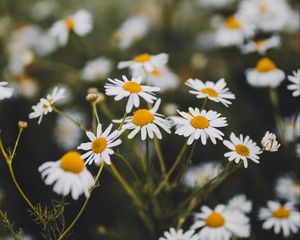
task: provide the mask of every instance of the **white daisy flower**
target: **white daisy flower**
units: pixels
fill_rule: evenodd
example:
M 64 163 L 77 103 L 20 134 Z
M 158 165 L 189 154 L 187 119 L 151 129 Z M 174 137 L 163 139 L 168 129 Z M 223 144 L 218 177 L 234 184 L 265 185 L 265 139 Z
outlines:
M 105 57 L 100 57 L 91 61 L 87 62 L 81 73 L 82 79 L 88 81 L 95 81 L 97 80 L 106 78 L 111 71 L 112 69 L 112 64 L 111 60 Z
M 251 212 L 252 208 L 252 202 L 246 198 L 245 194 L 240 194 L 235 196 L 228 201 L 228 205 L 227 206 L 229 210 L 242 212 L 242 213 L 246 214 Z
M 164 236 L 159 238 L 159 240 L 198 240 L 198 236 L 196 235 L 194 235 L 194 230 L 190 230 L 185 232 L 181 229 L 177 230 L 173 228 L 170 228 L 169 231 L 165 231 L 164 234 Z
M 293 71 L 293 75 L 289 75 L 288 78 L 288 80 L 292 83 L 287 86 L 287 89 L 293 91 L 293 93 L 292 93 L 294 97 L 296 97 L 300 96 L 300 69 L 296 70 L 298 71 Z
M 50 185 L 54 184 L 53 189 L 54 192 L 61 195 L 66 196 L 70 193 L 74 200 L 77 200 L 79 196 L 84 193 L 87 198 L 89 195 L 89 190 L 92 186 L 94 182 L 94 179 L 92 175 L 87 169 L 84 164 L 84 162 L 81 158 L 79 153 L 75 151 L 69 151 L 61 157 L 62 158 L 55 162 L 46 162 L 39 167 L 38 169 L 46 185 Z
M 258 61 L 255 68 L 247 69 L 246 73 L 246 77 L 249 84 L 255 87 L 269 87 L 274 88 L 278 87 L 285 78 L 285 74 L 282 70 L 278 69 L 273 61 L 268 58 L 264 57 Z
M 48 94 L 46 98 L 41 98 L 39 103 L 37 105 L 33 106 L 32 105 L 33 112 L 30 113 L 29 116 L 30 119 L 37 118 L 39 118 L 38 123 L 39 124 L 40 124 L 44 115 L 46 115 L 53 110 L 52 106 L 59 100 L 64 98 L 65 94 L 65 89 L 61 88 L 60 89 L 56 87 L 52 90 L 54 91 L 50 94 Z
M 82 9 L 76 12 L 72 15 L 69 16 L 62 20 L 60 20 L 54 23 L 50 30 L 50 34 L 57 39 L 59 45 L 62 46 L 66 45 L 68 41 L 70 31 L 72 31 L 78 35 L 80 36 L 84 36 L 91 32 L 93 27 L 92 15 L 89 11 Z
M 274 152 L 278 151 L 279 147 L 281 146 L 276 139 L 276 135 L 267 131 L 261 141 L 262 149 L 265 151 Z
M 235 161 L 235 163 L 239 163 L 241 159 L 242 160 L 245 168 L 249 167 L 248 166 L 248 159 L 249 159 L 256 163 L 259 163 L 259 157 L 258 155 L 262 153 L 261 149 L 258 147 L 256 143 L 251 140 L 249 136 L 244 137 L 242 136 L 244 135 L 240 134 L 239 138 L 234 135 L 236 134 L 232 133 L 230 135 L 230 141 L 226 140 L 223 141 L 223 144 L 231 150 L 231 151 L 224 154 L 224 156 L 228 158 L 228 161 Z
M 127 98 L 128 96 L 128 99 L 126 107 L 126 112 L 128 113 L 132 111 L 133 107 L 137 107 L 136 108 L 140 106 L 140 97 L 144 99 L 145 101 L 149 103 L 153 103 L 157 98 L 154 96 L 154 92 L 158 92 L 160 89 L 156 87 L 141 85 L 142 79 L 142 77 L 134 77 L 130 80 L 128 80 L 126 76 L 122 75 L 123 81 L 118 79 L 108 79 L 110 83 L 105 84 L 105 91 L 106 95 L 111 96 L 115 96 L 115 101 L 118 101 L 126 97 Z
M 284 132 L 284 136 L 283 136 L 285 140 L 286 141 L 290 143 L 296 141 L 300 136 L 300 114 L 296 114 L 298 115 L 293 115 L 289 117 L 285 117 L 284 120 L 284 126 L 285 130 Z
M 177 88 L 180 82 L 178 76 L 165 66 L 161 67 L 155 67 L 152 71 L 146 72 L 142 69 L 137 69 L 132 72 L 133 77 L 134 76 L 142 76 L 145 82 L 153 86 L 159 87 L 162 92 L 170 90 Z
M 164 53 L 159 54 L 155 55 L 151 55 L 147 53 L 142 54 L 138 55 L 132 60 L 128 61 L 122 61 L 118 64 L 118 68 L 121 69 L 129 67 L 132 71 L 138 71 L 143 70 L 146 72 L 150 72 L 154 70 L 156 68 L 164 67 L 168 61 L 168 54 Z
M 122 130 L 126 130 L 127 129 L 132 130 L 128 136 L 129 139 L 131 139 L 139 132 L 141 132 L 141 139 L 144 140 L 148 137 L 147 136 L 151 139 L 153 139 L 155 134 L 158 139 L 162 139 L 162 135 L 158 127 L 162 128 L 165 131 L 170 134 L 171 133 L 170 128 L 171 128 L 170 123 L 168 120 L 164 119 L 164 115 L 157 113 L 157 111 L 162 100 L 158 99 L 150 110 L 146 109 L 139 109 L 133 113 L 133 116 L 126 117 L 124 121 L 124 125 L 122 126 Z M 117 121 L 113 121 L 116 122 L 120 122 L 123 120 L 119 120 Z
M 13 94 L 13 89 L 6 86 L 9 84 L 6 82 L 0 82 L 0 100 L 7 99 L 5 98 L 10 98 Z
M 193 188 L 197 186 L 200 187 L 202 186 L 212 179 L 218 175 L 221 170 L 221 168 L 220 164 L 212 162 L 208 162 L 206 163 L 202 163 L 196 166 L 193 166 L 189 168 L 186 172 L 183 177 L 183 181 L 186 186 L 190 188 Z
M 208 137 L 212 141 L 213 145 L 217 143 L 216 139 L 223 140 L 224 134 L 216 128 L 228 126 L 227 121 L 225 117 L 219 117 L 222 115 L 212 110 L 207 111 L 205 110 L 200 111 L 198 108 L 193 108 L 189 107 L 189 113 L 178 111 L 182 118 L 173 118 L 176 124 L 182 124 L 174 133 L 181 136 L 188 137 L 187 145 L 189 145 L 200 138 L 203 145 L 206 145 Z
M 265 54 L 267 50 L 278 47 L 281 44 L 279 36 L 271 36 L 273 37 L 260 39 L 253 41 L 251 41 L 246 44 L 241 46 L 241 52 L 245 54 L 253 52 L 257 52 L 262 55 L 264 55 Z
M 93 133 L 89 131 L 86 132 L 87 137 L 89 138 L 90 142 L 83 143 L 79 146 L 76 148 L 83 150 L 88 151 L 81 156 L 81 157 L 86 160 L 85 164 L 89 164 L 90 165 L 94 162 L 95 164 L 99 164 L 103 161 L 107 164 L 111 164 L 110 154 L 111 155 L 115 154 L 114 153 L 114 152 L 111 148 L 115 147 L 121 144 L 123 142 L 118 138 L 120 134 L 118 130 L 111 132 L 113 125 L 114 124 L 110 124 L 106 130 L 102 132 L 102 124 L 98 124 L 97 129 L 96 135 Z
M 44 33 L 42 33 L 37 37 L 35 42 L 33 46 L 33 49 L 37 55 L 42 56 L 46 56 L 50 54 L 55 51 L 57 47 L 57 43 L 55 38 L 48 32 Z
M 191 229 L 200 229 L 198 233 L 199 239 L 204 240 L 230 240 L 233 236 L 240 237 L 249 237 L 250 233 L 250 229 L 249 220 L 245 215 L 235 211 L 231 211 L 227 209 L 224 205 L 219 205 L 213 210 L 206 206 L 202 206 L 201 213 L 196 213 L 194 223 L 191 227 Z
M 135 43 L 142 39 L 147 33 L 149 29 L 150 25 L 149 19 L 143 16 L 133 16 L 124 21 L 119 30 L 117 31 L 115 35 L 117 42 L 117 44 L 119 48 L 124 50 L 130 47 Z
M 227 18 L 224 24 L 223 24 L 216 30 L 215 35 L 215 44 L 222 47 L 234 46 L 238 46 L 242 44 L 246 38 L 249 38 L 253 36 L 255 32 L 254 25 L 252 24 L 248 21 L 241 17 L 237 15 L 235 15 Z
M 207 98 L 215 102 L 219 102 L 228 107 L 228 106 L 232 102 L 227 99 L 235 99 L 235 95 L 230 92 L 228 88 L 226 88 L 226 83 L 224 78 L 222 78 L 215 83 L 208 81 L 204 82 L 198 79 L 191 79 L 187 80 L 186 85 L 195 90 L 193 90 L 188 91 L 192 94 L 195 94 L 197 98 Z
M 298 232 L 299 231 L 300 223 L 299 218 L 300 220 L 300 215 L 299 211 L 297 211 L 292 202 L 288 202 L 284 204 L 274 201 L 268 201 L 267 204 L 267 208 L 261 208 L 259 211 L 259 218 L 264 221 L 263 225 L 263 229 L 269 229 L 274 228 L 275 235 L 276 234 L 280 234 L 280 232 L 282 232 L 284 237 L 287 237 Z
M 198 1 L 201 6 L 210 7 L 222 8 L 227 6 L 228 5 L 233 3 L 235 1 L 233 0 L 198 0 Z
M 298 203 L 300 202 L 300 183 L 299 179 L 298 181 L 294 178 L 290 176 L 284 176 L 277 179 L 275 187 L 275 191 L 277 196 L 278 197 L 285 200 L 293 202 Z
M 20 76 L 19 80 L 16 85 L 18 93 L 19 94 L 24 97 L 27 98 L 31 99 L 35 98 L 39 91 L 40 91 L 40 87 L 39 84 L 36 79 L 26 75 L 21 75 L 23 76 Z

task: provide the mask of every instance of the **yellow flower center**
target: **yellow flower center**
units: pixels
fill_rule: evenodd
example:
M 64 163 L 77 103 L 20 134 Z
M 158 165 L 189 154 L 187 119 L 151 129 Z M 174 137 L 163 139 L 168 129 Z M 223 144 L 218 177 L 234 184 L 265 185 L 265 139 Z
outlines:
M 80 173 L 84 168 L 84 162 L 81 158 L 81 156 L 79 152 L 75 151 L 69 151 L 69 152 L 63 155 L 61 159 L 60 166 L 64 171 L 75 173 Z
M 235 149 L 238 154 L 242 156 L 248 156 L 250 152 L 248 148 L 247 146 L 246 148 L 246 146 L 242 144 L 239 144 L 235 146 Z
M 135 63 L 136 62 L 139 62 L 140 63 L 149 61 L 151 59 L 151 55 L 150 55 L 146 53 L 138 55 L 134 58 Z
M 68 30 L 70 30 L 70 31 L 74 29 L 74 24 L 75 26 L 74 21 L 72 18 L 69 17 L 65 19 L 65 23 Z
M 272 71 L 272 70 L 276 69 L 276 65 L 273 62 L 273 61 L 268 58 L 263 58 L 260 60 L 259 61 L 256 66 L 256 70 L 259 72 L 265 73 L 266 72 Z
M 53 98 L 49 98 L 48 100 L 47 98 L 48 104 L 44 104 L 41 106 L 45 109 L 46 109 L 51 105 L 55 102 L 54 101 Z
M 280 206 L 277 210 L 273 212 L 273 216 L 276 218 L 281 219 L 285 219 L 289 217 L 290 215 L 290 211 L 283 206 Z
M 222 227 L 225 223 L 225 219 L 222 215 L 217 212 L 214 211 L 214 212 L 209 215 L 206 219 L 205 221 L 207 226 L 211 227 L 212 228 L 217 228 Z
M 211 97 L 218 97 L 219 95 L 217 91 L 216 91 L 212 88 L 205 88 L 201 89 L 201 92 L 204 94 L 206 94 L 210 96 Z
M 191 121 L 191 124 L 194 128 L 201 129 L 207 128 L 209 126 L 209 122 L 207 118 L 203 116 L 198 116 L 194 117 Z
M 146 109 L 140 109 L 134 112 L 132 121 L 135 125 L 139 126 L 143 126 L 149 123 L 153 122 L 154 118 L 153 114 L 148 110 Z
M 267 11 L 267 5 L 264 3 L 260 3 L 258 7 L 259 11 L 259 13 L 263 14 L 264 13 Z
M 107 145 L 107 142 L 105 138 L 99 137 L 100 138 L 96 138 L 92 143 L 92 151 L 95 153 L 102 153 L 105 149 Z
M 123 85 L 123 89 L 130 92 L 131 93 L 138 93 L 142 90 L 141 85 L 135 82 L 131 81 L 132 82 L 127 82 Z
M 239 22 L 238 21 L 235 16 L 229 16 L 231 17 L 227 18 L 226 22 L 226 26 L 230 29 L 239 29 L 241 27 Z
M 152 75 L 156 77 L 161 75 L 161 71 L 158 71 L 160 70 L 156 68 L 150 72 L 151 74 Z

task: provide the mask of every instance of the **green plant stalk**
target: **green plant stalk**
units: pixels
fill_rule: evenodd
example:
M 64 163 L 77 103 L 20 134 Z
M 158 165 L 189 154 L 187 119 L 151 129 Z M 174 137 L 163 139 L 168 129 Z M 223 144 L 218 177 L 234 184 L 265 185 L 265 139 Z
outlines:
M 166 168 L 165 163 L 161 150 L 159 140 L 156 138 L 154 138 L 154 144 L 157 155 L 159 162 L 160 166 L 163 176 L 167 175 L 166 174 Z
M 0 216 L 2 219 L 3 224 L 6 229 L 10 232 L 14 240 L 19 240 L 21 236 L 19 236 L 19 234 L 15 231 L 13 226 L 14 224 L 10 222 L 8 218 L 6 213 L 1 210 L 0 211 Z
M 68 227 L 61 235 L 58 240 L 60 240 L 64 239 L 69 232 L 77 222 L 81 216 L 85 209 L 90 199 L 91 195 L 94 190 L 96 185 L 97 185 L 102 172 L 105 164 L 103 161 L 99 169 L 95 179 L 94 184 L 90 190 L 90 194 L 89 195 L 84 202 L 84 203 L 81 208 L 79 212 L 76 216 L 72 222 Z
M 123 161 L 130 171 L 135 178 L 136 180 L 140 181 L 140 180 L 137 174 L 129 163 L 121 154 L 117 153 L 114 154 Z
M 123 116 L 122 120 L 118 128 L 118 130 L 121 130 L 124 123 L 125 119 L 127 115 L 127 114 L 126 110 Z
M 100 124 L 100 120 L 98 114 L 97 107 L 97 103 L 95 102 L 93 103 L 92 104 L 93 108 L 93 112 L 96 118 L 98 124 Z

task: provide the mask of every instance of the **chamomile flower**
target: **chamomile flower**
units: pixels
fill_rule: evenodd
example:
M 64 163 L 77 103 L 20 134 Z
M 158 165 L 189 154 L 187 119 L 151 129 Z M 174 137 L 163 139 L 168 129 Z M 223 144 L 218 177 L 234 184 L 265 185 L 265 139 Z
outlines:
M 139 109 L 134 112 L 132 116 L 126 117 L 124 121 L 124 125 L 122 126 L 122 130 L 132 130 L 128 136 L 129 139 L 131 139 L 139 132 L 141 132 L 141 139 L 144 140 L 148 137 L 151 139 L 153 139 L 155 135 L 158 139 L 162 139 L 162 135 L 158 127 L 162 128 L 162 129 L 168 133 L 171 133 L 170 128 L 171 128 L 170 123 L 168 120 L 164 119 L 164 115 L 157 113 L 157 111 L 162 100 L 158 99 L 150 110 L 146 109 Z M 119 121 L 113 121 L 116 122 L 121 122 L 121 120 L 117 120 Z
M 296 97 L 300 96 L 300 69 L 296 70 L 298 71 L 293 71 L 293 75 L 289 75 L 288 78 L 288 79 L 291 83 L 287 86 L 287 89 L 293 91 L 292 95 L 295 97 Z
M 196 235 L 194 235 L 194 230 L 190 230 L 185 232 L 181 229 L 177 230 L 173 228 L 170 228 L 169 231 L 165 231 L 164 234 L 164 236 L 159 238 L 159 240 L 198 240 L 198 236 Z
M 277 196 L 278 197 L 285 200 L 293 202 L 298 203 L 300 202 L 300 181 L 293 177 L 289 176 L 284 176 L 277 179 L 275 187 L 275 191 Z
M 87 137 L 89 138 L 90 142 L 83 143 L 79 146 L 76 148 L 86 151 L 88 151 L 81 156 L 87 162 L 85 163 L 90 165 L 94 162 L 95 164 L 99 164 L 103 161 L 107 164 L 111 164 L 110 154 L 111 155 L 115 154 L 114 153 L 114 152 L 111 148 L 115 147 L 121 144 L 123 142 L 118 138 L 120 134 L 118 130 L 113 130 L 115 131 L 111 132 L 113 125 L 114 124 L 110 124 L 106 130 L 102 132 L 102 125 L 98 123 L 96 135 L 93 133 L 89 131 L 86 132 Z
M 129 67 L 131 71 L 138 71 L 142 70 L 146 72 L 151 72 L 158 67 L 159 68 L 165 66 L 168 61 L 168 55 L 165 53 L 163 53 L 155 55 L 151 55 L 147 53 L 142 53 L 144 54 L 137 55 L 133 60 L 127 61 L 122 61 L 118 64 L 118 68 L 121 69 Z
M 227 121 L 225 117 L 219 117 L 222 115 L 212 110 L 207 111 L 205 110 L 200 111 L 198 108 L 193 108 L 189 107 L 189 113 L 178 111 L 182 118 L 178 118 L 172 119 L 177 123 L 182 125 L 177 129 L 175 133 L 181 136 L 188 137 L 187 145 L 189 145 L 200 138 L 203 145 L 206 145 L 208 137 L 212 141 L 213 145 L 217 143 L 216 139 L 222 140 L 224 135 L 221 131 L 216 128 L 228 126 Z
M 5 98 L 10 98 L 13 94 L 13 89 L 6 86 L 9 84 L 6 82 L 0 82 L 0 100 L 7 99 Z
M 245 215 L 235 211 L 231 211 L 227 209 L 225 205 L 217 205 L 214 210 L 206 206 L 202 206 L 201 213 L 196 213 L 194 223 L 191 227 L 191 229 L 200 229 L 198 233 L 199 239 L 208 240 L 229 240 L 232 236 L 241 237 L 249 237 L 250 233 L 250 229 L 249 220 Z
M 299 211 L 297 211 L 292 202 L 288 202 L 284 204 L 282 204 L 276 201 L 268 201 L 267 204 L 267 208 L 261 208 L 259 211 L 259 216 L 260 220 L 264 221 L 263 225 L 263 229 L 269 229 L 274 228 L 275 235 L 276 234 L 280 234 L 280 232 L 282 232 L 284 237 L 287 237 L 294 233 L 294 234 L 298 232 L 299 231 L 300 223 L 299 218 L 300 220 L 300 215 Z
M 97 80 L 106 78 L 111 71 L 112 69 L 112 64 L 111 60 L 105 57 L 100 57 L 98 58 L 87 62 L 81 73 L 82 79 L 88 81 L 95 81 Z
M 246 198 L 247 197 L 243 194 L 240 194 L 235 196 L 228 201 L 228 206 L 227 204 L 228 209 L 232 210 L 233 211 L 237 211 L 241 212 L 245 214 L 250 213 L 252 209 L 252 202 Z
M 234 46 L 238 46 L 244 42 L 244 40 L 254 35 L 254 25 L 240 16 L 236 15 L 227 18 L 225 22 L 219 27 L 218 28 L 215 33 L 215 44 L 222 47 Z
M 233 3 L 235 1 L 233 0 L 198 0 L 198 1 L 201 6 L 210 7 L 214 7 L 219 8 L 226 7 L 228 5 Z
M 198 79 L 191 79 L 187 80 L 186 85 L 195 90 L 193 90 L 188 91 L 192 94 L 195 94 L 197 98 L 207 98 L 215 102 L 219 102 L 228 107 L 229 104 L 231 104 L 231 99 L 235 99 L 235 95 L 230 92 L 226 85 L 225 79 L 222 78 L 215 83 L 208 81 L 204 82 Z
M 140 106 L 140 98 L 143 98 L 146 102 L 150 103 L 154 103 L 152 102 L 157 99 L 154 95 L 154 92 L 158 92 L 160 89 L 156 87 L 141 85 L 142 79 L 142 77 L 134 77 L 130 80 L 128 80 L 126 76 L 122 76 L 123 80 L 124 81 L 117 79 L 108 79 L 110 83 L 105 84 L 105 91 L 106 95 L 111 96 L 116 96 L 113 98 L 117 101 L 128 97 L 128 99 L 126 107 L 126 112 L 128 113 L 132 111 L 133 107 L 137 107 L 136 108 Z
M 269 38 L 258 39 L 254 41 L 251 41 L 241 46 L 241 52 L 245 54 L 253 52 L 257 52 L 262 55 L 264 55 L 265 54 L 267 50 L 278 47 L 280 44 L 280 37 L 278 36 L 273 36 Z
M 258 61 L 255 68 L 247 69 L 246 73 L 246 77 L 249 84 L 255 87 L 268 87 L 275 88 L 279 86 L 284 79 L 285 78 L 285 74 L 282 70 L 278 69 L 273 61 L 268 58 L 264 57 Z
M 226 147 L 230 149 L 231 151 L 224 154 L 224 156 L 228 158 L 228 161 L 235 161 L 235 163 L 239 163 L 241 159 L 242 160 L 245 168 L 249 167 L 248 166 L 248 159 L 249 159 L 256 163 L 259 163 L 259 156 L 257 156 L 263 152 L 261 150 L 253 140 L 251 140 L 249 136 L 244 137 L 241 133 L 239 137 L 236 137 L 234 133 L 230 133 L 230 141 L 226 140 L 223 141 L 223 143 Z
M 83 194 L 87 197 L 89 196 L 89 190 L 92 186 L 94 182 L 94 179 L 91 173 L 87 170 L 81 157 L 79 152 L 73 151 L 69 151 L 61 157 L 58 161 L 52 162 L 46 162 L 39 167 L 38 169 L 46 185 L 50 185 L 54 184 L 53 189 L 54 192 L 61 195 L 66 196 L 70 193 L 74 200 L 77 200 L 79 196 Z
M 87 35 L 91 31 L 93 27 L 92 16 L 90 12 L 86 10 L 82 9 L 76 12 L 72 15 L 69 16 L 62 20 L 60 20 L 54 23 L 50 30 L 50 34 L 57 39 L 59 45 L 62 46 L 66 45 L 68 41 L 70 31 L 71 32 L 72 31 L 78 35 L 83 36 Z
M 280 145 L 276 139 L 276 135 L 267 131 L 261 141 L 262 149 L 265 151 L 271 152 L 275 152 L 278 151 L 279 148 L 281 144 Z
M 65 89 L 61 88 L 60 89 L 56 87 L 52 90 L 54 91 L 50 94 L 48 94 L 46 98 L 41 98 L 39 103 L 37 105 L 33 106 L 32 105 L 33 112 L 30 113 L 29 116 L 30 119 L 37 118 L 39 118 L 38 123 L 39 124 L 40 124 L 44 115 L 46 115 L 53 110 L 53 105 L 59 100 L 63 99 L 65 95 Z
M 206 163 L 202 163 L 196 166 L 193 166 L 189 168 L 186 172 L 183 177 L 183 181 L 186 186 L 190 188 L 194 188 L 196 186 L 200 187 L 202 186 L 210 180 L 217 176 L 221 170 L 221 165 L 213 162 L 208 162 Z

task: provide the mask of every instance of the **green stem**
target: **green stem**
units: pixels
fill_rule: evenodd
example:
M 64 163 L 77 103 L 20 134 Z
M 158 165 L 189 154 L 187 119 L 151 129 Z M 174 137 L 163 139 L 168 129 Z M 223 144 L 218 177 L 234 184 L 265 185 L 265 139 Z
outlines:
M 99 179 L 105 164 L 103 161 L 100 167 L 94 182 L 94 184 L 90 190 L 89 196 L 86 199 L 79 212 L 72 222 L 68 227 L 60 236 L 58 240 L 60 240 L 64 239 L 69 232 L 77 222 L 81 216 L 85 209 L 88 203 L 92 193 L 95 188 L 95 187 L 98 183 Z
M 119 126 L 118 130 L 122 130 L 121 129 L 124 123 L 125 119 L 127 115 L 127 114 L 126 110 L 123 116 L 122 120 Z
M 15 155 L 17 147 L 19 143 L 20 138 L 23 130 L 23 128 L 20 128 L 19 131 L 17 138 L 15 142 L 14 148 L 11 154 L 10 159 L 12 161 Z
M 160 166 L 163 176 L 167 175 L 166 174 L 166 167 L 165 165 L 163 156 L 161 150 L 159 141 L 156 137 L 154 140 L 154 144 L 157 155 L 159 162 Z
M 72 117 L 65 113 L 61 110 L 60 110 L 54 106 L 52 106 L 53 110 L 60 115 L 65 118 L 69 120 L 79 127 L 82 131 L 86 132 L 88 130 L 83 126 L 84 125 L 74 119 Z
M 93 105 L 93 111 L 94 113 L 98 124 L 100 124 L 100 120 L 98 114 L 97 108 L 97 104 L 95 102 L 91 105 Z
M 129 163 L 121 154 L 117 153 L 114 154 L 118 157 L 123 161 L 130 171 L 137 181 L 138 179 L 139 181 L 139 177 L 138 176 L 132 167 Z
M 207 96 L 206 99 L 205 97 L 201 107 L 200 111 L 204 110 L 205 106 L 206 107 L 208 100 Z

